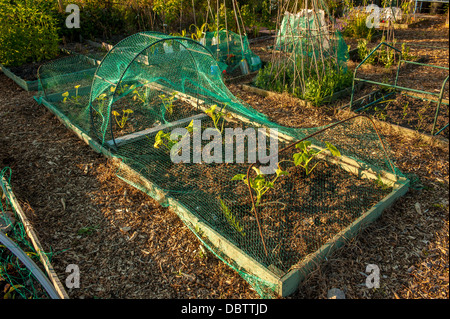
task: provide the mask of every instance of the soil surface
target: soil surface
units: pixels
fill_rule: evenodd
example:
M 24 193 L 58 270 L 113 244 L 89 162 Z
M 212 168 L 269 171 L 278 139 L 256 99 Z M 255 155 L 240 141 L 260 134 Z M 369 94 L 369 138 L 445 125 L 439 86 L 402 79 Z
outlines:
M 373 115 L 375 118 L 420 132 L 430 134 L 433 129 L 435 116 L 437 111 L 437 103 L 430 102 L 404 95 L 392 96 L 387 98 L 388 102 L 382 103 L 378 103 L 364 110 L 364 113 Z M 436 133 L 447 125 L 449 120 L 448 105 L 441 105 L 438 115 L 434 131 Z M 449 130 L 446 129 L 439 135 L 449 139 Z

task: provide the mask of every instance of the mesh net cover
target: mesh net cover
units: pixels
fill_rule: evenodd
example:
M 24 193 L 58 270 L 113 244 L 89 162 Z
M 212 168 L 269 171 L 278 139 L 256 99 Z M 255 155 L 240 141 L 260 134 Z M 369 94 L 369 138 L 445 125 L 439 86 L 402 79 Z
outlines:
M 234 96 L 224 84 L 218 63 L 211 51 L 195 41 L 152 32 L 141 32 L 123 40 L 107 53 L 98 66 L 95 61 L 81 55 L 70 56 L 41 66 L 39 73 L 41 92 L 35 98 L 95 143 L 90 144 L 106 150 L 120 162 L 117 176 L 157 199 L 163 205 L 172 207 L 203 243 L 228 265 L 237 271 L 256 288 L 263 298 L 280 293 L 279 286 L 282 277 L 297 267 L 302 260 L 314 253 L 393 193 L 404 178 L 389 157 L 389 150 L 370 118 L 359 116 L 324 127 L 304 129 L 284 127 L 269 121 L 267 117 Z M 192 151 L 184 162 L 174 162 L 166 146 L 170 146 L 169 135 L 176 130 L 183 133 Z M 272 154 L 278 154 L 278 166 L 283 173 L 274 181 L 277 174 L 258 175 L 259 164 L 254 164 L 255 160 L 269 159 Z M 312 158 L 307 165 L 297 165 L 304 156 Z M 258 185 L 268 186 L 261 197 L 256 190 Z M 247 175 L 255 184 L 251 190 L 245 180 Z M 305 141 L 304 148 L 292 147 L 298 141 Z M 329 151 L 337 149 L 341 156 L 337 157 Z M 195 130 L 189 130 L 195 122 Z

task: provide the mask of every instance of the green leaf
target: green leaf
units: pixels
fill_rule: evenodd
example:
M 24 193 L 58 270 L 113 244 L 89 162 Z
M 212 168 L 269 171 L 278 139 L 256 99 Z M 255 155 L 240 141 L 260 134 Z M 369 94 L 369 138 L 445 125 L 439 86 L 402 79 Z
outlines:
M 205 114 L 206 113 L 210 115 L 214 113 L 217 106 L 218 105 L 212 105 L 209 109 L 205 110 Z
M 246 174 L 239 174 L 235 175 L 231 180 L 233 181 L 234 180 L 244 180 L 246 178 Z
M 222 209 L 225 214 L 229 214 L 230 212 L 230 210 L 229 209 L 221 198 L 219 198 L 220 204 Z
M 186 128 L 189 133 L 192 133 L 194 129 L 194 120 L 192 120 L 188 126 Z
M 279 176 L 285 175 L 288 175 L 288 172 L 286 171 L 281 170 L 283 169 L 278 168 L 276 171 L 277 178 Z
M 163 144 L 162 137 L 164 133 L 163 131 L 159 131 L 155 137 L 154 149 L 155 148 L 159 148 L 159 146 Z
M 266 181 L 263 175 L 259 175 L 253 180 L 254 188 L 257 189 L 261 189 L 265 186 L 266 182 Z
M 296 153 L 293 155 L 294 165 L 296 165 L 297 166 L 301 164 L 301 158 L 300 158 L 302 154 L 300 153 Z
M 297 166 L 304 164 L 308 161 L 308 156 L 304 153 L 297 153 L 293 155 L 294 163 Z
M 253 167 L 251 168 L 256 172 L 258 176 L 263 175 L 259 168 Z
M 333 145 L 331 143 L 325 142 L 329 151 L 333 154 L 332 155 L 337 157 L 341 157 L 341 154 L 339 150 Z
M 5 294 L 3 298 L 6 299 L 10 299 L 11 295 L 12 296 L 13 291 L 20 288 L 24 288 L 24 286 L 20 285 L 14 285 L 10 287 L 9 291 Z
M 311 147 L 311 142 L 309 141 L 304 141 L 297 143 L 295 147 L 302 150 L 306 151 L 306 150 L 310 145 Z

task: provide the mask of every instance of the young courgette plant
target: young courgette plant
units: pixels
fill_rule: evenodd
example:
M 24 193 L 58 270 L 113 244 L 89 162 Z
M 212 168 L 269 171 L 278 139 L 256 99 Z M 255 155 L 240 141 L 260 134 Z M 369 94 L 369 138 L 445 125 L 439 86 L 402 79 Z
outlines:
M 310 165 L 313 159 L 323 152 L 327 150 L 334 156 L 338 157 L 342 156 L 340 152 L 335 146 L 328 142 L 325 142 L 326 148 L 319 151 L 311 148 L 311 141 L 303 141 L 296 144 L 295 147 L 301 151 L 294 154 L 292 162 L 297 166 L 304 167 L 306 175 L 309 175 L 319 163 L 320 161 L 316 162 L 314 166 L 311 167 Z
M 325 142 L 326 148 L 319 151 L 311 148 L 311 142 L 307 141 L 303 141 L 296 144 L 295 147 L 301 151 L 293 154 L 293 160 L 284 160 L 277 163 L 278 167 L 275 173 L 275 177 L 271 180 L 266 177 L 259 168 L 253 167 L 252 168 L 257 174 L 255 178 L 250 177 L 247 179 L 247 174 L 237 174 L 230 180 L 240 180 L 253 189 L 256 194 L 256 200 L 255 207 L 260 206 L 263 195 L 273 188 L 276 182 L 281 176 L 285 176 L 289 174 L 287 171 L 281 169 L 280 164 L 284 162 L 290 162 L 297 166 L 303 167 L 307 176 L 313 171 L 320 161 L 317 162 L 311 167 L 312 160 L 320 154 L 328 150 L 333 156 L 340 157 L 341 153 L 335 146 L 328 142 Z
M 159 95 L 159 98 L 162 100 L 164 108 L 171 116 L 173 112 L 173 103 L 176 97 L 177 92 L 174 92 L 167 96 L 164 94 Z
M 212 119 L 214 126 L 219 133 L 222 134 L 224 127 L 225 120 L 223 120 L 222 118 L 227 114 L 224 112 L 223 112 L 227 105 L 226 103 L 224 107 L 223 107 L 221 111 L 216 112 L 217 104 L 213 105 L 208 109 L 204 111 L 208 116 Z M 219 127 L 219 123 L 221 119 L 222 119 L 222 120 L 222 124 L 220 128 Z
M 116 122 L 121 129 L 124 128 L 125 125 L 129 117 L 129 115 L 133 113 L 133 110 L 129 109 L 125 109 L 127 110 L 122 110 L 122 116 L 120 120 L 118 120 L 118 118 L 120 115 L 116 110 L 112 111 L 113 116 L 114 115 Z
M 75 96 L 70 96 L 70 95 L 69 91 L 66 92 L 62 94 L 63 99 L 63 103 L 69 102 L 68 101 L 73 103 L 77 105 L 81 105 L 81 103 L 79 101 L 80 98 L 78 94 L 78 90 L 81 85 L 76 85 L 75 87 L 74 85 L 75 91 Z
M 276 171 L 276 176 L 271 180 L 266 178 L 266 177 L 261 171 L 261 170 L 255 167 L 251 168 L 256 172 L 257 176 L 253 178 L 251 177 L 247 178 L 247 174 L 238 174 L 234 176 L 231 180 L 239 180 L 243 181 L 246 185 L 250 185 L 251 188 L 255 191 L 256 195 L 256 201 L 255 206 L 259 206 L 261 202 L 262 196 L 268 191 L 274 187 L 275 183 L 279 177 L 284 175 L 288 175 L 288 172 L 284 171 L 279 167 Z
M 171 137 L 171 133 L 167 131 L 167 133 L 162 130 L 160 130 L 156 135 L 154 145 L 153 143 L 154 148 L 159 148 L 163 147 L 170 152 L 173 146 L 180 142 L 184 137 L 184 136 L 180 138 L 176 139 L 172 139 Z M 186 128 L 187 132 L 185 136 L 192 133 L 194 128 L 194 120 L 192 120 L 188 126 Z M 146 137 L 150 139 L 148 136 Z

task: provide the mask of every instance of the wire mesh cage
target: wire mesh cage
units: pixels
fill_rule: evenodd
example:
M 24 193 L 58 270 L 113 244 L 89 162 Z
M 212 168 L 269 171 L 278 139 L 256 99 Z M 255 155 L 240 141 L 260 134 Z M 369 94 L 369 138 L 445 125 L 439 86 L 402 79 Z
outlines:
M 228 30 L 221 30 L 217 32 L 206 32 L 200 42 L 204 44 L 211 52 L 216 59 L 218 61 L 226 66 L 225 70 L 229 74 L 246 74 L 246 72 L 256 72 L 261 68 L 262 64 L 260 57 L 251 51 L 248 35 L 240 35 Z M 248 70 L 245 69 L 246 66 Z

